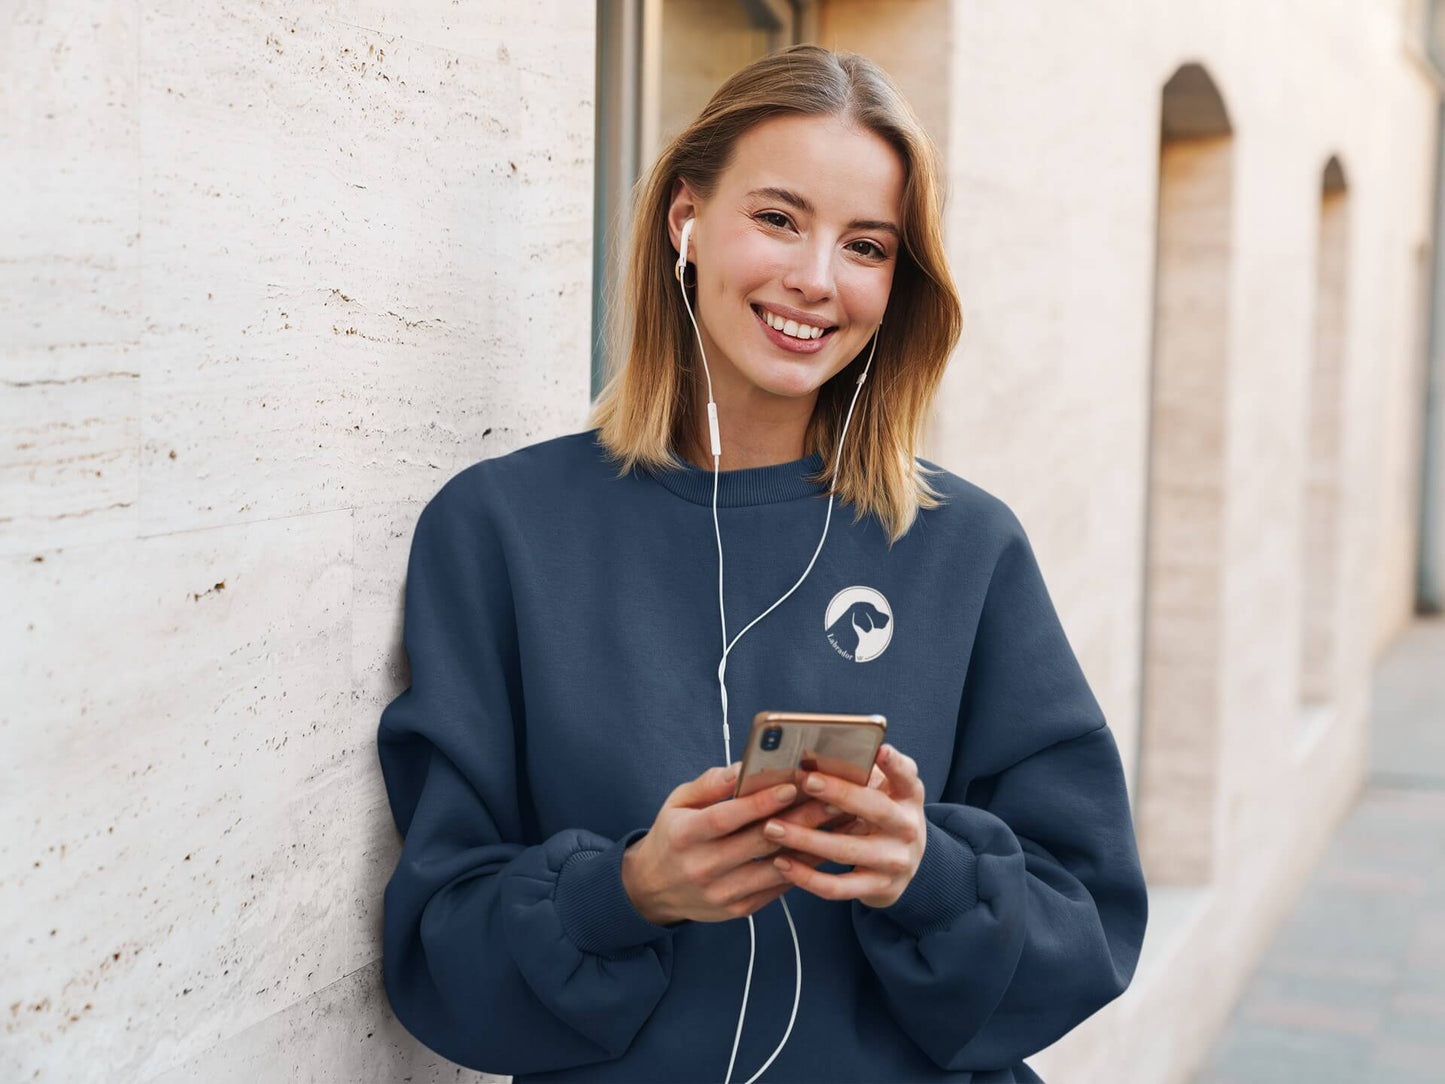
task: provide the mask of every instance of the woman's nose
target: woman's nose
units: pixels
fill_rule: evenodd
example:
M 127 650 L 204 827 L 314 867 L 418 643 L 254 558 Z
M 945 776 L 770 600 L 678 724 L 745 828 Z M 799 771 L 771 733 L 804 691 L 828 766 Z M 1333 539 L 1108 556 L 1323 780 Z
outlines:
M 785 287 L 798 290 L 803 296 L 812 301 L 830 296 L 832 292 L 832 255 L 831 246 L 821 243 L 810 243 L 800 247 L 798 260 L 783 281 Z

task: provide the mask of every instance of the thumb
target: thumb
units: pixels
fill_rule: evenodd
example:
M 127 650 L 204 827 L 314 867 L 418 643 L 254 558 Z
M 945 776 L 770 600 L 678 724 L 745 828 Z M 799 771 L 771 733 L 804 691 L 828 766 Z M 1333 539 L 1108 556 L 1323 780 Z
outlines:
M 736 761 L 728 766 L 715 766 L 705 771 L 695 779 L 681 784 L 672 791 L 666 805 L 692 808 L 712 804 L 731 793 L 735 786 L 741 761 Z

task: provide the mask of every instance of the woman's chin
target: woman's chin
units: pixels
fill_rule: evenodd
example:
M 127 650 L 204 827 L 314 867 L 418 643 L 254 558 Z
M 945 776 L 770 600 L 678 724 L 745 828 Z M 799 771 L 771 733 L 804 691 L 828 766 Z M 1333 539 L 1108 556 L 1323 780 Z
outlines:
M 769 364 L 763 372 L 751 375 L 750 380 L 761 390 L 780 397 L 797 398 L 812 394 L 821 386 L 820 371 L 808 364 L 808 358 L 778 363 Z

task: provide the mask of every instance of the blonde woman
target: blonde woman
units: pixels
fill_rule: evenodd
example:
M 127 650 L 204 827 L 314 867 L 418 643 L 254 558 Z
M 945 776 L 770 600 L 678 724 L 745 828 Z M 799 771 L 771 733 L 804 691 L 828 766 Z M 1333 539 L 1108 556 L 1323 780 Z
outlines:
M 888 76 L 864 57 L 803 44 L 768 56 L 729 78 L 690 126 L 667 144 L 637 193 L 623 311 L 612 312 L 615 367 L 585 430 L 472 464 L 445 483 L 419 516 L 408 562 L 404 634 L 412 681 L 382 712 L 378 754 L 404 850 L 385 892 L 383 979 L 394 1013 L 420 1041 L 456 1063 L 529 1083 L 547 1081 L 1039 1081 L 1025 1061 L 1121 994 L 1133 978 L 1148 905 L 1117 746 L 1060 624 L 1021 522 L 999 498 L 914 453 L 962 319 L 941 238 L 942 181 L 935 148 Z M 762 709 L 886 715 L 889 730 L 868 784 L 800 770 L 799 785 L 735 798 L 736 746 Z

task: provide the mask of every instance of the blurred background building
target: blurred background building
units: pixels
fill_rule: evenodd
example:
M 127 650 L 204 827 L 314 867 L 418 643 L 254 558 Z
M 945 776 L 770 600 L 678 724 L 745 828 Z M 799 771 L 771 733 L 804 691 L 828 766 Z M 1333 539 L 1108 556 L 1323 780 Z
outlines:
M 457 1080 L 456 1068 L 420 1046 L 390 1016 L 378 975 L 381 892 L 400 850 L 373 751 L 379 711 L 405 683 L 400 631 L 404 561 L 419 507 L 470 462 L 581 428 L 606 363 L 601 322 L 619 284 L 632 188 L 660 147 L 737 67 L 800 40 L 867 54 L 897 79 L 944 154 L 947 235 L 966 323 L 921 454 L 1004 498 L 1028 528 L 1056 606 L 1123 753 L 1151 899 L 1145 951 L 1129 991 L 1029 1063 L 1050 1082 L 1188 1081 L 1365 781 L 1371 673 L 1412 621 L 1440 612 L 1445 571 L 1445 282 L 1439 238 L 1445 14 L 1430 0 L 1094 0 L 1076 4 L 957 0 L 554 0 L 529 4 L 397 0 L 17 0 L 0 23 L 0 348 L 3 352 L 0 542 L 4 556 L 0 790 L 11 829 L 0 842 L 0 1077 L 9 1080 Z

